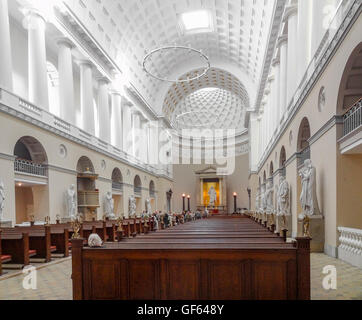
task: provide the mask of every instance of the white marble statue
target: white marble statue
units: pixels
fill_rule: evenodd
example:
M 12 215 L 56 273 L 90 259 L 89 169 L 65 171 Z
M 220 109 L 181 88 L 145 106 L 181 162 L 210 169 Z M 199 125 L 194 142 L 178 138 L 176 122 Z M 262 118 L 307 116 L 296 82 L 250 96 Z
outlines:
M 132 194 L 129 199 L 129 216 L 132 217 L 136 215 L 136 200 L 134 196 Z
M 77 216 L 77 202 L 75 185 L 73 183 L 66 192 L 66 198 L 68 214 L 68 218 L 72 219 L 72 220 L 76 218 Z
M 116 217 L 114 213 L 114 200 L 111 192 L 107 192 L 106 197 L 105 195 L 105 200 L 104 205 L 106 217 L 112 220 L 114 220 Z
M 152 212 L 151 203 L 151 201 L 148 197 L 146 200 L 146 211 L 147 217 L 150 217 Z
M 217 194 L 215 188 L 212 186 L 209 190 L 208 192 L 209 198 L 210 199 L 209 204 L 210 206 L 214 206 L 217 200 Z
M 303 168 L 298 172 L 301 178 L 302 190 L 300 197 L 300 201 L 302 209 L 302 216 L 308 216 L 319 215 L 320 213 L 317 201 L 316 192 L 316 170 L 313 166 L 311 160 L 307 159 L 309 160 L 305 160 Z
M 207 207 L 205 207 L 204 214 L 206 217 L 209 217 L 209 212 Z
M 258 188 L 257 191 L 255 199 L 255 211 L 256 213 L 259 212 L 259 208 L 260 204 L 259 206 L 260 194 L 260 188 Z
M 261 213 L 265 213 L 267 209 L 266 192 L 266 186 L 264 183 L 261 187 L 261 197 L 260 195 L 261 202 L 260 211 Z
M 280 179 L 278 191 L 277 196 L 277 215 L 280 216 L 288 216 L 290 215 L 290 211 L 289 200 L 290 202 L 289 195 L 289 185 L 284 176 L 281 176 Z
M 273 195 L 274 193 L 273 181 L 270 178 L 267 183 L 266 190 L 266 196 L 265 194 L 266 202 L 266 211 L 268 214 L 272 214 L 274 211 Z
M 5 195 L 4 184 L 1 180 L 0 182 L 0 221 L 3 221 L 3 211 L 5 204 Z

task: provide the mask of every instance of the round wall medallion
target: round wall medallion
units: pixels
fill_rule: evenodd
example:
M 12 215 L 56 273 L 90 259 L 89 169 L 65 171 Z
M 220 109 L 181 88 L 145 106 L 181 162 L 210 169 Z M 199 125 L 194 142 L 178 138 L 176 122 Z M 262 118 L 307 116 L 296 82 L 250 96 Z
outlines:
M 318 108 L 319 112 L 322 112 L 326 104 L 326 98 L 325 87 L 322 87 L 320 90 L 318 100 Z
M 59 147 L 58 153 L 61 158 L 65 159 L 67 156 L 67 150 L 66 148 L 62 143 Z

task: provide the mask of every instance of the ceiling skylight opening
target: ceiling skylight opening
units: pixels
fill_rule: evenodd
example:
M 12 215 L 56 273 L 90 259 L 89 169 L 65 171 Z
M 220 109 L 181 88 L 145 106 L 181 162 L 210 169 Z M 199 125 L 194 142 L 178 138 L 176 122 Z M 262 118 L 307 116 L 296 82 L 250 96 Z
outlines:
M 179 16 L 180 24 L 181 29 L 184 34 L 187 33 L 211 32 L 215 31 L 214 30 L 213 23 L 213 18 L 211 12 L 207 10 L 196 10 L 198 11 L 185 12 Z

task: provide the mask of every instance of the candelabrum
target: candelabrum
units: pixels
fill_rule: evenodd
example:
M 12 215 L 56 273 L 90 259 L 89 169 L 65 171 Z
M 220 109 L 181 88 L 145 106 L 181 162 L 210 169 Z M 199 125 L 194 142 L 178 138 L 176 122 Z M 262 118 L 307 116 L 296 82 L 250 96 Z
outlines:
M 80 238 L 80 234 L 79 234 L 81 227 L 81 221 L 80 223 L 79 219 L 77 219 L 73 221 L 72 220 L 71 224 L 73 231 L 72 239 L 78 239 Z

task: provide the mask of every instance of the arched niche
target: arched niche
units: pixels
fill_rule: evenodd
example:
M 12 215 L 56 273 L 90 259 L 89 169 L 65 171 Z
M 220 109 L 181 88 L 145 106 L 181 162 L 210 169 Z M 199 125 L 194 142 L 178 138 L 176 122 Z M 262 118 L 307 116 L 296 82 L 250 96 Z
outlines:
M 119 168 L 115 168 L 112 173 L 112 195 L 114 202 L 114 212 L 116 216 L 124 216 L 124 207 L 123 186 L 123 176 L 120 169 Z
M 269 176 L 272 177 L 273 177 L 274 173 L 274 165 L 272 161 L 270 164 L 269 172 Z
M 281 149 L 279 161 L 279 168 L 282 169 L 285 167 L 286 161 L 287 160 L 286 157 L 286 151 L 284 145 Z
M 360 42 L 358 46 L 354 49 L 349 58 L 345 67 L 342 77 L 340 85 L 338 98 L 337 105 L 337 115 L 342 115 L 346 113 L 357 101 L 361 99 L 362 95 L 362 42 Z
M 311 133 L 310 126 L 309 122 L 307 118 L 304 118 L 301 123 L 299 129 L 297 145 L 297 152 L 300 152 L 308 148 L 309 148 L 309 140 L 311 137 Z
M 119 168 L 115 168 L 112 173 L 112 185 L 113 189 L 117 189 L 121 190 L 123 186 L 123 177 L 121 172 Z
M 36 138 L 29 136 L 24 136 L 18 140 L 14 148 L 14 154 L 18 160 L 25 160 L 33 162 L 39 164 L 48 164 L 48 159 L 47 154 L 43 146 Z
M 92 162 L 88 157 L 84 156 L 83 156 L 78 160 L 77 167 L 77 172 L 80 173 L 95 173 L 95 170 Z

